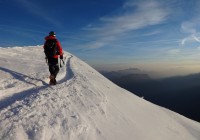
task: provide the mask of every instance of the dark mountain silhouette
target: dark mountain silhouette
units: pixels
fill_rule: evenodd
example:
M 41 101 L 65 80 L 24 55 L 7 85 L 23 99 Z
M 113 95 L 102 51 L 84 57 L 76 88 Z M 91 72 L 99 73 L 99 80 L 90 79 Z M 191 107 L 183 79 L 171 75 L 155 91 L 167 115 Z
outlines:
M 143 73 L 139 70 L 135 71 L 132 73 L 127 73 L 126 74 L 127 70 L 122 70 L 118 71 L 106 72 L 101 72 L 103 75 L 119 86 L 126 89 L 131 92 L 141 97 L 143 97 L 147 100 L 152 102 L 156 104 L 167 108 L 179 113 L 183 115 L 199 122 L 200 122 L 200 112 L 198 108 L 199 108 L 200 104 L 200 73 L 196 74 L 193 74 L 185 76 L 179 76 L 162 79 L 157 80 L 155 79 L 150 78 L 148 75 Z

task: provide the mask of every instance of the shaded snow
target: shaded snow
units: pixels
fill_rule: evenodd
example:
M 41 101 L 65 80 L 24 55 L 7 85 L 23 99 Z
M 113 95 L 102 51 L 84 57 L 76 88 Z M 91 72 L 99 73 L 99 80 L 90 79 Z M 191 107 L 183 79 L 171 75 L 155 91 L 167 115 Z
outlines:
M 49 71 L 45 61 L 42 47 L 16 47 L 14 48 L 0 48 L 0 127 L 0 139 L 11 140 L 26 140 L 30 139 L 37 140 L 148 140 L 200 140 L 200 124 L 171 111 L 153 104 L 115 85 L 100 74 L 88 65 L 70 53 L 65 52 L 66 64 L 60 71 L 58 78 L 58 85 L 49 87 L 48 82 Z

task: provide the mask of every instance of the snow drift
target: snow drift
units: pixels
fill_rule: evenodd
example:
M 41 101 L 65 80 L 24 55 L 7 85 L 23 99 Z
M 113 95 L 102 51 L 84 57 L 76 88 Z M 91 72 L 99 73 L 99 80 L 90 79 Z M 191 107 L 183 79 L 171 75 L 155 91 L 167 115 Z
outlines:
M 200 124 L 176 113 L 153 104 L 117 86 L 108 80 L 88 65 L 70 53 L 65 52 L 65 58 L 66 65 L 62 67 L 58 76 L 58 85 L 52 86 L 48 86 L 48 75 L 49 77 L 48 67 L 45 63 L 45 61 L 42 47 L 16 47 L 12 48 L 0 48 L 0 127 L 0 139 L 7 140 L 26 140 L 30 139 L 35 140 L 200 140 Z

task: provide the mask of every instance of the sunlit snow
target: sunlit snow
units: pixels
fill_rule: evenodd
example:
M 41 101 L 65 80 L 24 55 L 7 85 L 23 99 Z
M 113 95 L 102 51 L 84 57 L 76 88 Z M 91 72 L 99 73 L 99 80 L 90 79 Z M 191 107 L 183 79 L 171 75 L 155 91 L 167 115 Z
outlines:
M 54 86 L 48 86 L 49 76 L 48 68 L 45 59 L 42 46 L 33 47 L 0 48 L 0 127 L 0 139 L 5 140 L 90 140 L 200 140 L 200 123 L 191 120 L 169 110 L 153 104 L 119 87 L 108 80 L 87 64 L 75 56 L 67 52 L 64 53 L 65 61 L 65 66 L 62 67 L 58 76 L 58 84 Z

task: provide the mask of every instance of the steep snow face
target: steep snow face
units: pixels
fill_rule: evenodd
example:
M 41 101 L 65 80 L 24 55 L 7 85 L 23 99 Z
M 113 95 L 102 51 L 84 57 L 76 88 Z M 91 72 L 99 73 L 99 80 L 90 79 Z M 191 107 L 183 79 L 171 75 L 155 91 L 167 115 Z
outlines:
M 17 140 L 29 140 L 27 139 L 39 140 L 125 140 L 200 140 L 200 123 L 188 119 L 176 113 L 153 104 L 113 84 L 88 65 L 70 53 L 65 52 L 65 66 L 61 68 L 58 77 L 58 84 L 54 86 L 48 86 L 48 80 L 49 72 L 45 61 L 42 47 L 17 47 L 13 48 L 0 48 L 0 127 L 0 139 Z

